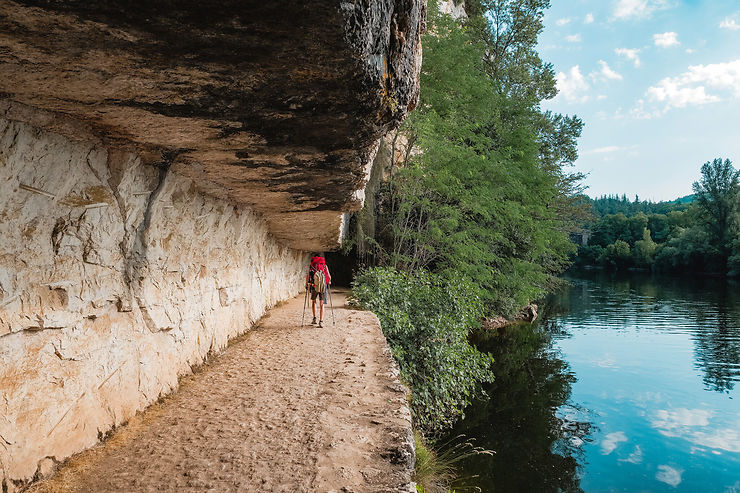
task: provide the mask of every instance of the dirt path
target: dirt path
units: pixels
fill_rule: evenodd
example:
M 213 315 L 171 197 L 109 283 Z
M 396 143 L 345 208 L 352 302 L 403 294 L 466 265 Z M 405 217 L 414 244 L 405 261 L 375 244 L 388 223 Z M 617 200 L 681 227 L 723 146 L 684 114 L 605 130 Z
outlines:
M 370 313 L 348 309 L 343 293 L 333 293 L 337 325 L 332 326 L 330 311 L 324 329 L 309 325 L 300 328 L 303 297 L 295 298 L 269 312 L 255 328 L 233 342 L 227 350 L 201 367 L 195 374 L 182 379 L 180 389 L 136 417 L 103 444 L 70 459 L 52 479 L 32 486 L 33 492 L 82 491 L 234 491 L 309 492 L 342 491 L 349 492 L 408 491 L 411 457 L 409 416 L 405 398 L 376 318 Z M 306 319 L 310 323 L 310 307 Z

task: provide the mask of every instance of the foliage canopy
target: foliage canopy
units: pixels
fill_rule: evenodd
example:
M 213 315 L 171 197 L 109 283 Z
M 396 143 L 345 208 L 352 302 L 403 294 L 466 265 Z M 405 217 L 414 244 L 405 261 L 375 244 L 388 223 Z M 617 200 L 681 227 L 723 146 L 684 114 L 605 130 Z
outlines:
M 740 275 L 740 171 L 735 170 L 729 159 L 716 158 L 703 164 L 701 168 L 701 178 L 693 184 L 694 195 L 675 201 L 656 204 L 633 202 L 615 197 L 598 199 L 592 203 L 614 210 L 627 211 L 602 216 L 596 221 L 586 226 L 592 232 L 587 246 L 579 247 L 576 265 L 597 265 L 617 269 L 633 267 L 653 269 L 657 271 L 726 274 L 733 276 Z M 664 213 L 643 214 L 645 209 L 664 210 Z M 631 249 L 628 254 L 625 246 Z
M 490 357 L 478 351 L 466 340 L 482 316 L 492 314 L 511 315 L 558 284 L 557 274 L 566 268 L 575 249 L 567 234 L 586 216 L 579 196 L 581 175 L 566 170 L 577 157 L 576 141 L 584 124 L 578 118 L 541 111 L 540 102 L 556 94 L 554 72 L 535 50 L 548 0 L 466 0 L 467 18 L 464 23 L 439 13 L 436 1 L 430 0 L 426 34 L 422 40 L 424 51 L 419 105 L 388 143 L 390 158 L 381 171 L 372 171 L 377 180 L 365 209 L 356 216 L 355 246 L 373 267 L 357 275 L 352 290 L 359 303 L 377 313 L 404 376 L 413 389 L 412 409 L 417 427 L 430 436 L 449 426 L 459 417 L 481 382 L 491 381 Z
M 438 12 L 435 3 L 431 1 L 427 35 L 423 38 L 424 54 L 419 108 L 411 114 L 394 138 L 387 181 L 380 186 L 375 201 L 377 262 L 409 273 L 423 268 L 447 278 L 460 273 L 473 282 L 488 311 L 509 315 L 552 288 L 557 281 L 555 275 L 568 265 L 568 256 L 574 249 L 568 238 L 574 192 L 580 177 L 563 171 L 577 156 L 575 143 L 583 123 L 578 119 L 539 110 L 540 99 L 554 95 L 554 75 L 550 66 L 542 62 L 534 49 L 546 2 L 518 2 L 482 3 L 473 11 L 466 26 Z

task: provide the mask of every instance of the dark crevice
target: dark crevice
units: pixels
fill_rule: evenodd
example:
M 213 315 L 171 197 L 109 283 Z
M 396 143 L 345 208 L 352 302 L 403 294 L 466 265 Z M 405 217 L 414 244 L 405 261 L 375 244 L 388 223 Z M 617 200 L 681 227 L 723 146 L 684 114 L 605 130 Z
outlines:
M 170 167 L 179 154 L 184 150 L 164 150 L 162 154 L 162 160 L 156 165 L 158 172 L 157 183 L 155 188 L 149 195 L 141 221 L 136 230 L 132 250 L 126 259 L 126 266 L 124 273 L 128 285 L 133 297 L 141 312 L 148 329 L 152 332 L 158 331 L 156 325 L 149 315 L 146 307 L 141 298 L 141 283 L 147 276 L 149 267 L 147 258 L 148 242 L 147 234 L 152 221 L 153 207 L 162 192 Z

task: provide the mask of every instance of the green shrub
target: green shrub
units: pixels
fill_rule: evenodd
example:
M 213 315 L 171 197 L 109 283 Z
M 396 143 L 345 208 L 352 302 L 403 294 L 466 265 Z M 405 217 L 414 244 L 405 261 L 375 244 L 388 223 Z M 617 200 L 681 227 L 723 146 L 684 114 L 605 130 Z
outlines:
M 470 330 L 478 325 L 482 312 L 482 304 L 472 284 L 458 277 L 446 280 L 424 271 L 408 274 L 389 268 L 372 268 L 359 273 L 353 283 L 353 299 L 363 307 L 376 313 L 394 356 L 400 365 L 402 378 L 412 389 L 411 407 L 416 427 L 427 436 L 431 436 L 451 426 L 480 389 L 480 383 L 494 380 L 491 368 L 492 358 L 474 348 L 467 339 Z

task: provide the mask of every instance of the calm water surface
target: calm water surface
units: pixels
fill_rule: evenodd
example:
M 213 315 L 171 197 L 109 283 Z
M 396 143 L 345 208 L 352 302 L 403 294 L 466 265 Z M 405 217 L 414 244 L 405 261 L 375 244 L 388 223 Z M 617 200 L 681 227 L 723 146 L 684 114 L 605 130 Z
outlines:
M 540 324 L 526 324 L 482 336 L 477 345 L 494 353 L 497 380 L 486 389 L 489 397 L 474 404 L 454 433 L 476 438 L 476 444 L 496 451 L 495 457 L 479 456 L 465 463 L 466 483 L 478 485 L 484 492 L 535 492 L 558 491 L 612 492 L 740 492 L 740 285 L 712 279 L 670 279 L 633 275 L 623 278 L 597 273 L 568 278 L 573 285 L 548 301 Z

